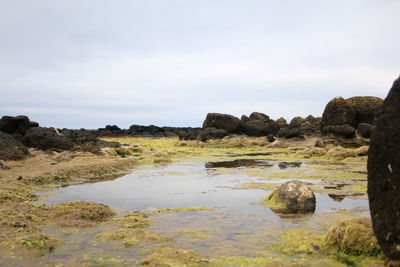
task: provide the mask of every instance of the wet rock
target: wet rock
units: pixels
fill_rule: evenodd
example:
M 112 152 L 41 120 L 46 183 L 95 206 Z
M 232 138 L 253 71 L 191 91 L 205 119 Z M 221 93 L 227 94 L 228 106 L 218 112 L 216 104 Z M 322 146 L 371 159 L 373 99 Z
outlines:
M 343 201 L 345 199 L 346 195 L 342 194 L 328 194 L 328 196 L 334 200 L 334 201 L 339 202 Z
M 302 163 L 303 162 L 280 162 L 278 165 L 279 168 L 281 169 L 292 168 L 296 168 L 301 167 Z
M 364 138 L 370 138 L 372 134 L 374 127 L 372 124 L 366 123 L 360 123 L 357 128 L 357 134 Z
M 23 134 L 29 129 L 30 125 L 30 121 L 28 117 L 20 115 L 15 117 L 11 116 L 3 116 L 0 120 L 0 131 L 10 134 Z
M 383 252 L 390 260 L 400 262 L 400 211 L 399 207 L 400 199 L 400 119 L 400 77 L 394 83 L 389 93 L 382 106 L 382 110 L 376 120 L 376 127 L 372 135 L 369 149 L 368 160 L 368 192 L 371 216 L 373 224 L 373 228 Z
M 71 139 L 62 134 L 60 134 L 57 130 L 53 128 L 36 127 L 34 128 L 30 128 L 25 135 L 22 140 L 22 141 L 26 146 L 41 149 L 43 150 L 52 149 L 68 150 L 74 147 L 74 144 Z
M 250 120 L 259 120 L 265 122 L 269 122 L 272 120 L 265 114 L 257 112 L 254 112 L 250 114 L 249 119 Z
M 376 115 L 378 114 L 380 108 L 383 103 L 382 99 L 378 97 L 366 96 L 355 96 L 357 97 L 353 97 L 346 99 L 346 101 L 354 110 L 356 114 L 356 116 L 357 124 L 361 123 L 365 123 L 374 124 Z
M 238 159 L 236 160 L 229 161 L 213 162 L 207 162 L 205 165 L 206 168 L 229 168 L 248 167 L 271 167 L 275 164 L 273 164 L 266 160 L 254 159 Z
M 14 138 L 9 134 L 2 132 L 0 132 L 0 159 L 3 160 L 20 160 L 26 158 L 29 154 L 28 149 L 19 141 Z
M 345 124 L 349 125 L 356 128 L 357 122 L 356 113 L 352 106 L 342 97 L 336 97 L 329 102 L 326 106 L 323 113 L 321 121 L 321 130 L 324 131 L 324 128 L 328 126 L 344 125 Z
M 203 129 L 208 128 L 210 128 L 223 129 L 227 131 L 227 133 L 239 133 L 241 130 L 241 121 L 236 117 L 228 114 L 212 113 L 208 113 L 206 118 L 203 124 Z
M 355 132 L 356 132 L 355 128 L 347 124 L 341 124 L 343 125 L 338 125 L 328 126 L 324 127 L 322 131 L 327 134 L 329 133 L 334 135 L 337 136 L 347 138 L 351 138 L 355 137 Z
M 312 190 L 308 187 L 306 183 L 299 181 L 289 181 L 282 185 L 276 189 L 267 197 L 266 201 L 266 205 L 271 208 L 274 212 L 295 214 L 312 213 L 315 211 L 316 203 L 316 199 L 314 194 Z

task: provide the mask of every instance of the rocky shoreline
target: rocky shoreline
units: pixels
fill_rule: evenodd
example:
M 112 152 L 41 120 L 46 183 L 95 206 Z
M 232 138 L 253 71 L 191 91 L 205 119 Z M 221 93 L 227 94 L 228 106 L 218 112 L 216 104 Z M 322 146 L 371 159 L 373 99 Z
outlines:
M 319 136 L 325 141 L 316 143 L 315 146 L 324 146 L 328 144 L 340 145 L 344 147 L 357 147 L 368 145 L 375 123 L 375 118 L 384 100 L 376 97 L 365 96 L 361 97 L 353 97 L 346 99 L 339 97 L 333 99 L 327 104 L 321 118 L 310 115 L 305 118 L 295 117 L 288 123 L 283 117 L 273 121 L 268 115 L 258 112 L 253 112 L 249 116 L 243 115 L 240 119 L 228 114 L 208 113 L 201 128 L 183 127 L 166 127 L 133 125 L 126 129 L 122 129 L 115 125 L 108 125 L 104 128 L 93 130 L 81 129 L 77 130 L 40 127 L 39 123 L 32 121 L 26 116 L 3 116 L 0 120 L 0 160 L 20 160 L 29 155 L 28 148 L 34 148 L 42 150 L 52 150 L 61 151 L 65 150 L 101 153 L 102 148 L 110 147 L 117 148 L 122 146 L 115 142 L 108 142 L 98 139 L 102 137 L 129 136 L 136 137 L 169 137 L 178 136 L 180 140 L 198 140 L 202 142 L 206 142 L 212 139 L 221 139 L 228 136 L 234 136 L 265 137 L 267 141 L 272 143 L 278 139 L 301 139 Z

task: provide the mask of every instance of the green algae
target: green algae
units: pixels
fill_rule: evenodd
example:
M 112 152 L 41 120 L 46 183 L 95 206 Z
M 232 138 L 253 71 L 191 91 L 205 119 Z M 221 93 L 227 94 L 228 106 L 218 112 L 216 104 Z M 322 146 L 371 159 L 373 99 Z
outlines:
M 96 239 L 104 242 L 114 240 L 121 241 L 123 245 L 127 248 L 134 246 L 140 246 L 144 243 L 153 242 L 160 242 L 171 241 L 171 239 L 154 234 L 144 230 L 145 229 L 139 229 L 121 228 L 114 231 L 101 233 L 96 235 Z
M 353 256 L 377 256 L 381 251 L 376 238 L 373 232 L 372 225 L 370 219 L 364 218 L 357 218 L 339 222 L 337 225 L 331 227 L 328 231 L 326 235 L 326 246 L 333 249 L 337 250 L 338 253 L 342 253 Z
M 279 189 L 275 189 L 268 197 L 262 200 L 262 203 L 267 207 L 276 212 L 279 212 L 287 210 L 288 208 L 284 201 L 281 200 L 278 193 Z
M 96 255 L 84 254 L 82 260 L 83 264 L 87 264 L 90 266 L 99 266 L 103 267 L 110 266 L 132 266 L 133 262 L 130 262 L 112 257 L 113 256 L 104 255 L 98 256 L 100 255 Z
M 61 241 L 52 237 L 48 235 L 42 234 L 31 234 L 31 235 L 21 238 L 21 244 L 23 248 L 33 251 L 38 255 L 36 256 L 42 256 L 53 251 L 55 248 L 61 244 Z
M 78 201 L 74 202 L 67 202 L 56 204 L 51 206 L 50 211 L 52 217 L 59 225 L 64 226 L 90 226 L 94 223 L 102 222 L 106 221 L 115 215 L 115 212 L 107 206 L 102 204 L 95 203 L 82 201 Z
M 283 266 L 283 264 L 278 262 L 275 262 L 269 259 L 261 257 L 253 257 L 255 258 L 247 257 L 214 257 L 216 258 L 211 258 L 209 259 L 208 266 L 219 267 L 217 266 L 236 267 L 245 267 L 247 266 L 258 267 L 271 266 L 269 267 L 278 266 Z
M 150 266 L 194 266 L 198 267 L 203 266 L 208 266 L 208 261 L 200 256 L 194 252 L 189 250 L 179 249 L 172 247 L 161 247 L 154 251 L 141 262 L 141 265 Z
M 279 243 L 274 244 L 273 248 L 281 252 L 281 253 L 289 255 L 308 254 L 320 253 L 320 249 L 324 246 L 324 236 L 322 235 L 315 234 L 311 232 L 303 230 L 296 230 L 292 231 L 288 231 L 284 232 Z

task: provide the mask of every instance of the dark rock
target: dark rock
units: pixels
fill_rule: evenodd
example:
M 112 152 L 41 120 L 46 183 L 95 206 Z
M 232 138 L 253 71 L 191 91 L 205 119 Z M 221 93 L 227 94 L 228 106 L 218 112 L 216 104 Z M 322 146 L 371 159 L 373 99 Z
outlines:
M 250 120 L 248 116 L 244 115 L 242 115 L 240 121 L 241 119 L 241 122 L 242 124 Z
M 30 121 L 28 117 L 24 116 L 20 115 L 22 116 L 11 117 L 13 116 L 3 116 L 0 120 L 0 131 L 11 134 L 23 134 L 29 129 L 30 125 Z
M 273 211 L 281 213 L 299 214 L 308 213 L 314 213 L 316 205 L 316 200 L 315 196 L 313 192 L 307 185 L 307 184 L 300 181 L 289 181 L 282 185 L 271 193 L 266 200 L 268 205 Z
M 289 129 L 298 128 L 302 125 L 301 124 L 305 122 L 305 119 L 301 117 L 294 117 L 291 121 L 289 125 Z
M 399 206 L 400 200 L 400 119 L 400 78 L 394 82 L 393 86 L 383 104 L 381 112 L 378 115 L 376 121 L 376 127 L 372 135 L 369 149 L 368 164 L 368 192 L 371 216 L 374 231 L 382 250 L 388 259 L 394 262 L 400 262 L 400 210 Z
M 269 116 L 266 115 L 262 113 L 257 112 L 253 112 L 249 117 L 250 120 L 259 120 L 265 122 L 269 122 L 271 121 L 269 117 Z
M 10 135 L 6 133 L 2 132 L 0 132 L 0 159 L 3 160 L 20 160 L 26 158 L 29 154 L 28 149 L 19 141 L 14 138 Z
M 357 128 L 357 134 L 364 138 L 370 138 L 373 131 L 374 127 L 372 124 L 366 123 L 360 123 Z
M 30 121 L 29 124 L 29 128 L 38 127 L 39 127 L 39 123 L 34 121 Z
M 282 117 L 281 117 L 277 119 L 276 122 L 279 126 L 280 127 L 282 127 L 287 126 L 287 122 L 286 119 L 285 119 Z
M 266 136 L 270 134 L 274 134 L 276 133 L 278 129 L 278 124 L 277 126 L 276 122 L 272 122 L 268 123 L 260 120 L 249 120 L 243 124 L 243 132 L 248 135 L 251 136 Z
M 322 131 L 325 127 L 330 126 L 341 125 L 346 124 L 351 126 L 355 128 L 357 124 L 356 113 L 352 106 L 344 99 L 341 97 L 336 97 L 329 102 L 326 106 L 323 113 L 320 125 Z
M 270 142 L 274 142 L 276 139 L 274 135 L 274 133 L 273 135 L 272 133 L 267 136 L 267 141 Z
M 58 133 L 57 129 L 52 128 L 36 127 L 34 128 L 30 128 L 25 135 L 22 140 L 22 141 L 26 146 L 41 149 L 43 150 L 52 149 L 68 150 L 74 147 L 74 144 L 71 139 L 62 134 Z
M 198 137 L 201 130 L 193 129 L 189 131 L 181 131 L 178 135 L 180 140 L 197 140 Z
M 206 118 L 203 124 L 203 129 L 208 128 L 224 129 L 225 130 L 229 133 L 239 133 L 241 130 L 241 122 L 238 118 L 228 114 L 212 113 L 208 113 Z
M 289 128 L 287 127 L 281 127 L 278 132 L 277 135 L 279 138 L 282 138 L 286 136 L 289 130 Z
M 315 127 L 313 126 L 311 122 L 307 121 L 305 121 L 305 122 L 301 124 L 299 131 L 301 135 L 308 135 L 314 132 Z
M 317 140 L 314 145 L 316 147 L 324 147 L 324 144 L 320 141 L 322 140 Z
M 305 120 L 305 121 L 310 123 L 314 126 L 319 126 L 321 119 L 320 117 L 315 117 L 311 115 L 310 115 L 306 117 Z
M 381 106 L 383 102 L 382 98 L 377 97 L 367 96 L 356 96 L 358 97 L 353 97 L 346 99 L 346 101 L 354 110 L 356 114 L 356 117 L 357 123 L 365 123 L 374 124 L 376 115 L 377 115 Z
M 293 168 L 301 167 L 302 163 L 303 162 L 281 162 L 277 164 L 280 169 Z
M 104 128 L 106 129 L 113 132 L 119 132 L 122 130 L 116 125 L 108 125 Z
M 204 142 L 210 139 L 221 139 L 226 136 L 227 136 L 227 131 L 223 129 L 209 128 L 207 128 L 199 132 L 197 139 L 198 139 Z
M 285 136 L 285 138 L 289 139 L 297 137 L 301 137 L 300 130 L 299 128 L 289 128 L 286 133 Z
M 325 133 L 330 133 L 336 135 L 334 136 L 338 136 L 347 138 L 351 138 L 355 137 L 355 128 L 347 124 L 345 124 L 341 125 L 327 126 L 321 130 Z
M 237 160 L 227 161 L 211 162 L 207 162 L 205 165 L 206 168 L 233 168 L 248 167 L 248 168 L 252 167 L 256 167 L 269 168 L 274 166 L 274 164 L 267 160 L 259 159 L 235 159 Z

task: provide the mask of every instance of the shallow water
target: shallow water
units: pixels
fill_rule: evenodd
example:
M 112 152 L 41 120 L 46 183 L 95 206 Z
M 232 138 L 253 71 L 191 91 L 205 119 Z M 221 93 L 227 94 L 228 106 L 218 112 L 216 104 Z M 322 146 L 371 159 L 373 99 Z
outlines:
M 165 166 L 143 166 L 136 169 L 131 173 L 115 180 L 88 184 L 76 185 L 59 188 L 51 192 L 52 196 L 43 202 L 47 204 L 52 204 L 61 202 L 81 200 L 102 203 L 116 208 L 130 211 L 157 208 L 167 208 L 201 206 L 219 208 L 237 212 L 256 212 L 273 216 L 273 212 L 257 203 L 267 196 L 269 191 L 254 189 L 237 189 L 241 185 L 247 183 L 267 182 L 279 184 L 284 183 L 288 179 L 263 179 L 241 173 L 234 174 L 230 173 L 226 174 L 206 168 L 204 162 L 195 161 L 189 162 L 172 164 Z M 340 202 L 335 201 L 326 194 L 316 194 L 317 202 L 316 214 L 336 211 L 340 209 L 351 210 L 356 209 L 368 209 L 368 201 L 364 199 L 358 199 L 346 198 Z M 309 183 L 318 183 L 318 180 L 303 180 Z
M 102 203 L 114 208 L 127 211 L 144 210 L 155 208 L 168 208 L 202 206 L 216 208 L 211 211 L 166 214 L 154 217 L 154 224 L 147 230 L 164 236 L 173 238 L 177 247 L 194 250 L 204 256 L 266 256 L 276 253 L 264 249 L 267 244 L 277 241 L 284 230 L 296 230 L 300 229 L 322 233 L 335 221 L 354 216 L 369 216 L 368 203 L 367 199 L 345 198 L 341 201 L 336 201 L 326 194 L 316 194 L 317 204 L 315 214 L 301 217 L 279 216 L 261 204 L 261 200 L 267 196 L 269 191 L 258 189 L 240 189 L 241 184 L 266 182 L 280 184 L 289 180 L 280 178 L 268 179 L 268 173 L 275 169 L 279 169 L 277 163 L 273 166 L 258 166 L 260 172 L 265 172 L 265 177 L 255 176 L 245 171 L 253 167 L 242 166 L 235 170 L 227 172 L 218 168 L 206 168 L 206 161 L 194 160 L 183 163 L 175 163 L 164 166 L 142 166 L 137 168 L 131 173 L 115 180 L 95 183 L 70 186 L 54 190 L 43 196 L 47 196 L 43 203 L 52 204 L 61 202 L 81 200 Z M 317 185 L 321 181 L 317 179 L 304 180 L 303 181 Z M 300 168 L 306 172 L 309 165 L 303 163 Z M 135 255 L 130 248 L 131 257 Z M 83 251 L 85 246 L 81 245 Z

